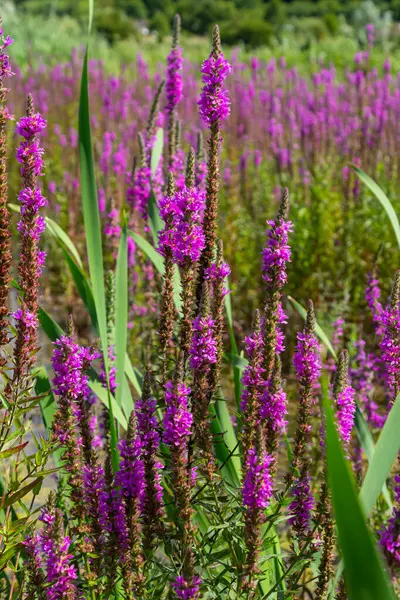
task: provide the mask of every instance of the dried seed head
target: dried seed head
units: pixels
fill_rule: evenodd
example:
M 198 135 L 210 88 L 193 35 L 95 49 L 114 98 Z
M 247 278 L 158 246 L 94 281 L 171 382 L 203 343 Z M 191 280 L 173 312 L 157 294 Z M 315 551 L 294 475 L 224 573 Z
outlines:
M 390 300 L 391 305 L 392 309 L 396 309 L 398 307 L 400 299 L 400 270 L 398 270 L 395 275 L 395 277 L 392 288 Z
M 306 323 L 306 328 L 307 332 L 312 333 L 316 332 L 315 331 L 315 327 L 316 323 L 315 316 L 314 308 L 312 300 L 308 300 L 308 305 Z
M 142 133 L 138 133 L 138 139 L 140 158 L 140 166 L 145 168 L 146 164 L 146 155 L 145 144 L 144 139 Z
M 162 81 L 159 86 L 155 95 L 150 111 L 147 127 L 147 133 L 148 139 L 152 135 L 155 124 L 156 119 L 159 111 L 160 105 L 160 101 L 161 95 L 166 81 Z
M 334 382 L 333 391 L 334 397 L 337 398 L 340 393 L 344 390 L 348 383 L 349 357 L 348 350 L 343 350 L 339 356 L 339 360 Z
M 283 187 L 281 194 L 280 207 L 278 213 L 278 217 L 280 217 L 286 220 L 288 218 L 290 205 L 289 207 L 289 191 L 287 187 L 285 187 L 284 189 Z
M 168 175 L 168 179 L 167 192 L 168 197 L 172 197 L 174 195 L 175 191 L 175 178 L 173 173 L 171 171 Z
M 176 14 L 174 18 L 173 25 L 172 47 L 172 48 L 176 48 L 179 44 L 180 40 L 181 24 L 181 19 L 179 15 L 180 14 Z
M 220 30 L 218 25 L 215 25 L 213 30 L 212 39 L 212 53 L 215 58 L 218 58 L 221 53 L 221 43 Z
M 188 188 L 192 188 L 194 187 L 195 179 L 195 153 L 193 148 L 191 147 L 188 153 L 186 167 L 185 179 L 185 183 Z

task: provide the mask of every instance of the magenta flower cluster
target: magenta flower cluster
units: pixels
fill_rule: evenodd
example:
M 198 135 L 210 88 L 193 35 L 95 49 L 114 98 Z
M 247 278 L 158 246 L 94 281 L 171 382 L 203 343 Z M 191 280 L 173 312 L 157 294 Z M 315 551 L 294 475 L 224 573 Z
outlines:
M 287 412 L 287 393 L 281 388 L 273 392 L 269 381 L 264 390 L 261 400 L 260 415 L 263 420 L 267 419 L 273 431 L 280 435 L 284 433 L 288 422 L 286 418 Z
M 188 400 L 191 390 L 183 383 L 178 383 L 176 387 L 170 380 L 166 385 L 166 392 L 165 396 L 166 404 L 166 409 L 163 422 L 164 428 L 163 442 L 168 445 L 176 448 L 184 452 L 187 444 L 187 439 L 192 433 L 193 416 L 188 407 Z
M 242 493 L 243 495 L 243 504 L 251 511 L 259 509 L 264 510 L 269 506 L 273 491 L 273 484 L 270 469 L 271 465 L 274 461 L 273 457 L 267 454 L 259 458 L 256 450 L 254 447 L 249 450 L 247 462 L 246 475 L 244 480 Z
M 223 83 L 227 76 L 232 70 L 230 63 L 226 60 L 221 52 L 216 58 L 212 52 L 209 58 L 204 61 L 201 68 L 203 87 L 199 103 L 200 116 L 207 125 L 212 125 L 216 120 L 220 122 L 228 117 L 230 113 L 230 101 L 228 91 L 223 88 Z
M 311 386 L 316 383 L 319 379 L 321 371 L 320 345 L 315 334 L 305 330 L 302 332 L 298 332 L 297 337 L 298 341 L 296 347 L 296 351 L 293 358 L 293 362 L 297 376 L 300 381 L 306 381 Z
M 185 186 L 171 197 L 165 196 L 160 203 L 160 213 L 166 224 L 165 229 L 159 233 L 159 250 L 161 254 L 165 255 L 167 248 L 171 251 L 175 263 L 182 266 L 188 262 L 193 263 L 198 261 L 205 244 L 205 238 L 202 226 L 203 211 L 205 202 L 205 196 L 204 192 L 196 188 L 189 188 Z
M 351 438 L 351 435 L 354 424 L 354 419 L 356 410 L 355 397 L 355 390 L 348 384 L 338 395 L 337 400 L 337 417 L 339 433 L 345 446 L 347 446 Z
M 178 575 L 172 585 L 176 596 L 179 600 L 189 600 L 199 598 L 199 592 L 200 588 L 201 580 L 198 576 L 194 576 L 191 582 L 186 581 L 183 575 Z
M 384 360 L 388 383 L 391 389 L 399 391 L 400 377 L 400 311 L 399 306 L 393 307 L 389 304 L 382 312 L 381 317 L 381 321 L 383 329 L 383 337 L 380 343 L 381 354 L 382 362 Z
M 269 228 L 267 231 L 267 242 L 263 250 L 263 278 L 268 283 L 273 283 L 276 288 L 280 289 L 286 284 L 287 280 L 286 264 L 291 261 L 291 250 L 288 241 L 288 234 L 293 231 L 293 226 L 292 222 L 279 216 L 276 220 L 271 220 L 267 221 Z
M 173 48 L 167 58 L 167 67 L 166 90 L 167 103 L 165 107 L 166 114 L 173 112 L 173 111 L 179 103 L 182 97 L 183 84 L 181 70 L 182 72 L 182 49 L 178 46 Z
M 54 394 L 65 397 L 68 396 L 71 400 L 75 400 L 82 396 L 86 396 L 88 392 L 88 378 L 86 370 L 90 362 L 100 357 L 99 352 L 90 348 L 85 348 L 74 342 L 73 336 L 64 335 L 54 342 L 55 347 L 52 357 L 52 363 L 54 372 L 53 385 Z
M 297 479 L 293 487 L 292 493 L 294 498 L 289 506 L 289 510 L 291 514 L 290 522 L 294 527 L 297 532 L 305 533 L 309 530 L 310 526 L 312 511 L 315 504 L 311 488 L 309 474 L 304 474 L 306 475 Z
M 243 389 L 241 403 L 241 409 L 244 413 L 246 412 L 247 404 L 255 390 L 260 398 L 266 384 L 264 377 L 265 369 L 262 367 L 262 360 L 254 361 L 254 358 L 260 356 L 264 348 L 262 332 L 258 331 L 249 336 L 246 337 L 245 342 L 246 352 L 249 359 L 249 363 L 246 367 L 242 379 Z
M 193 329 L 193 333 L 190 351 L 190 365 L 194 370 L 207 372 L 212 364 L 215 364 L 217 359 L 217 342 L 214 331 L 214 327 L 215 321 L 210 317 L 199 317 L 201 316 L 195 318 L 192 325 Z
M 392 515 L 385 527 L 380 532 L 380 544 L 397 568 L 400 566 L 400 507 L 400 475 L 396 474 L 394 478 L 395 486 L 394 485 L 395 503 L 395 507 Z
M 144 467 L 141 455 L 142 444 L 139 435 L 132 440 L 126 439 L 119 442 L 118 446 L 121 460 L 119 469 L 115 477 L 115 484 L 121 491 L 124 497 L 142 501 L 145 489 L 144 472 Z
M 159 450 L 160 439 L 160 435 L 158 431 L 158 422 L 156 416 L 156 401 L 152 396 L 151 398 L 138 400 L 136 407 L 136 412 L 138 427 L 138 436 L 140 441 L 142 454 L 142 458 L 151 457 L 155 458 Z M 162 501 L 162 497 L 163 491 L 161 483 L 161 472 L 164 466 L 156 459 L 153 475 L 155 479 L 153 482 L 157 502 L 161 507 Z

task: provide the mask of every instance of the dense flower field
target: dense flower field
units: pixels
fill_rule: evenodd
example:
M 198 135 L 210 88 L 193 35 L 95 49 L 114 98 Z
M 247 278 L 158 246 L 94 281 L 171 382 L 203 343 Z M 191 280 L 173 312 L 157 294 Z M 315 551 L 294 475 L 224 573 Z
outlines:
M 224 57 L 218 26 L 213 29 L 211 51 L 199 70 L 183 61 L 177 15 L 167 67 L 152 74 L 141 58 L 118 76 L 107 75 L 102 63 L 76 53 L 69 64 L 21 71 L 8 59 L 12 39 L 0 30 L 0 371 L 2 376 L 0 422 L 0 560 L 2 597 L 32 600 L 135 598 L 280 599 L 395 599 L 400 575 L 400 480 L 397 470 L 400 375 L 400 272 L 396 272 L 392 226 L 399 240 L 400 227 L 391 203 L 364 170 L 394 191 L 397 174 L 399 81 L 386 61 L 380 74 L 368 66 L 375 30 L 367 27 L 368 49 L 355 56 L 355 67 L 339 75 L 326 65 L 306 79 L 282 60 L 247 65 Z M 330 309 L 331 337 L 317 320 L 314 305 Z M 378 198 L 362 194 L 361 180 Z M 33 425 L 39 413 L 44 425 Z

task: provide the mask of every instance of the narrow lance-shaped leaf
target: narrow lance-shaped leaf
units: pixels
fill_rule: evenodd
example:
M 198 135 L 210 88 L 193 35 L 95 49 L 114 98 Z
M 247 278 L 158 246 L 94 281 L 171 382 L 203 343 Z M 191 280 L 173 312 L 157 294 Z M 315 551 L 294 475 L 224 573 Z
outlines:
M 345 569 L 345 581 L 349 600 L 395 600 L 395 594 L 384 567 L 383 560 L 377 548 L 377 544 L 368 528 L 361 504 L 358 499 L 356 487 L 350 464 L 346 459 L 339 438 L 331 405 L 328 397 L 327 386 L 325 381 L 324 398 L 324 405 L 326 417 L 326 434 L 328 477 L 338 534 L 339 545 L 344 559 Z
M 79 105 L 79 147 L 81 188 L 83 211 L 90 277 L 96 309 L 98 323 L 109 396 L 109 407 L 112 461 L 114 470 L 118 468 L 119 459 L 117 445 L 117 436 L 112 408 L 109 386 L 109 371 L 108 348 L 103 258 L 100 217 L 99 213 L 91 136 L 88 84 L 88 46 L 87 44 L 83 65 Z

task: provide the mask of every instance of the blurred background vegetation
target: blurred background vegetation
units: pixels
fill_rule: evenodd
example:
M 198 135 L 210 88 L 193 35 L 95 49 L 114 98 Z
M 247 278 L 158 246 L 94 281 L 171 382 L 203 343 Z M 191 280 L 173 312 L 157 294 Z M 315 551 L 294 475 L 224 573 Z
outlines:
M 377 1 L 365 0 L 181 0 L 96 0 L 95 22 L 97 35 L 94 43 L 106 62 L 112 61 L 112 68 L 130 59 L 139 50 L 155 64 L 164 58 L 173 15 L 178 11 L 182 19 L 184 48 L 187 58 L 195 60 L 203 56 L 209 44 L 205 39 L 214 24 L 219 22 L 225 47 L 238 46 L 245 52 L 255 53 L 266 59 L 278 50 L 290 60 L 292 54 L 298 66 L 298 54 L 318 54 L 317 59 L 326 60 L 335 59 L 336 66 L 351 60 L 355 51 L 366 44 L 365 25 L 370 22 L 375 25 L 376 37 L 375 46 L 385 54 L 394 53 L 400 48 L 400 0 Z M 1 9 L 4 21 L 18 43 L 15 51 L 21 67 L 29 56 L 51 55 L 56 60 L 67 58 L 86 25 L 87 0 L 2 0 Z M 40 25 L 40 36 L 36 35 Z

